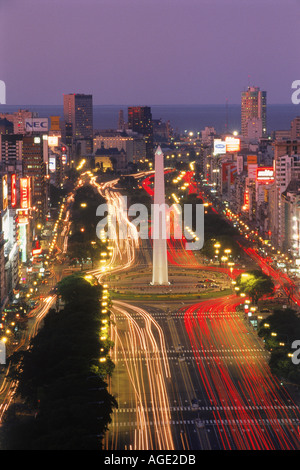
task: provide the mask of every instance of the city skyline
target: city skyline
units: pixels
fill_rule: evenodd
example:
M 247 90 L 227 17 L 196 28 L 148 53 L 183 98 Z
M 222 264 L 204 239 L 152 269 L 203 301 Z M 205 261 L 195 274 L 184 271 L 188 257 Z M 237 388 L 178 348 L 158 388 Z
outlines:
M 196 464 L 204 458 L 200 451 L 300 450 L 300 111 L 300 77 L 294 48 L 298 41 L 300 0 L 85 0 L 2 0 L 0 7 L 0 450 L 98 450 L 105 464 L 144 464 L 148 454 L 133 456 L 135 451 L 151 451 L 147 464 Z
M 71 2 L 25 1 L 16 0 L 0 6 L 0 38 L 1 79 L 6 82 L 7 104 L 60 104 L 64 94 L 73 92 L 93 95 L 95 104 L 206 104 L 239 103 L 241 92 L 251 85 L 267 91 L 269 104 L 286 104 L 291 102 L 291 83 L 299 78 L 293 45 L 297 40 L 297 18 L 299 14 L 299 2 L 292 0 L 285 2 L 280 1 L 246 2 L 242 5 L 235 1 L 167 1 L 139 2 L 132 0 L 121 2 L 117 0 L 96 2 L 92 0 L 84 3 L 84 12 L 82 1 Z M 11 24 L 14 24 L 14 35 L 11 34 Z

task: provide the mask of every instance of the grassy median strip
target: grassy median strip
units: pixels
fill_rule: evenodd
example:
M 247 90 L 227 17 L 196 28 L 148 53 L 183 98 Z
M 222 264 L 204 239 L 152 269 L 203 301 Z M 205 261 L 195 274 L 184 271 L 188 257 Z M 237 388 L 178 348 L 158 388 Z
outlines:
M 122 293 L 110 291 L 110 295 L 111 299 L 143 300 L 195 300 L 195 301 L 200 300 L 214 298 L 224 297 L 232 294 L 232 289 L 227 289 L 222 291 L 211 291 L 203 293 L 190 293 L 184 294 L 180 293 L 176 294 L 172 293 L 159 294 L 149 293 L 141 293 L 139 294 L 131 292 Z

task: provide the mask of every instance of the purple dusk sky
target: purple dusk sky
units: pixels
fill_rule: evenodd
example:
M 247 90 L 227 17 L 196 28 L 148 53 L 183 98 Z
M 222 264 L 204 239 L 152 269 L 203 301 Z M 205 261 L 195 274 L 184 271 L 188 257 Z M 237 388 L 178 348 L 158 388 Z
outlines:
M 268 92 L 268 103 L 291 103 L 291 83 L 300 78 L 299 50 L 300 0 L 0 0 L 0 79 L 5 80 L 7 91 L 7 104 L 17 105 L 34 104 L 62 104 L 64 93 L 92 93 L 94 104 L 223 104 L 227 98 L 229 103 L 240 103 L 240 92 L 250 84 L 258 86 Z

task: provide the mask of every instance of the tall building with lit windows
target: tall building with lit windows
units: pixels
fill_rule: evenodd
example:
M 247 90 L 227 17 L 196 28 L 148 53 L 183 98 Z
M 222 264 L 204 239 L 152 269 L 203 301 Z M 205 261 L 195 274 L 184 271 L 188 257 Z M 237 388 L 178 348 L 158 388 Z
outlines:
M 143 136 L 146 144 L 146 153 L 147 157 L 151 159 L 154 155 L 153 150 L 153 124 L 152 117 L 151 108 L 147 106 L 134 106 L 132 107 L 128 107 L 128 129 L 139 134 Z
M 267 132 L 267 124 L 266 109 L 267 95 L 266 91 L 261 91 L 259 87 L 248 87 L 247 90 L 241 93 L 241 133 L 244 138 L 248 139 L 249 126 L 251 129 L 251 120 L 255 119 L 257 127 L 257 122 L 260 121 L 262 136 L 265 136 Z
M 64 119 L 65 123 L 72 125 L 72 131 L 73 139 L 93 138 L 93 108 L 92 95 L 80 94 L 65 94 L 64 97 Z
M 32 204 L 35 209 L 35 220 L 42 222 L 44 221 L 48 208 L 48 181 L 47 176 L 48 154 L 48 144 L 47 139 L 45 139 L 43 135 L 28 135 L 23 137 L 23 150 L 22 154 L 23 172 L 23 177 L 30 177 L 32 188 Z

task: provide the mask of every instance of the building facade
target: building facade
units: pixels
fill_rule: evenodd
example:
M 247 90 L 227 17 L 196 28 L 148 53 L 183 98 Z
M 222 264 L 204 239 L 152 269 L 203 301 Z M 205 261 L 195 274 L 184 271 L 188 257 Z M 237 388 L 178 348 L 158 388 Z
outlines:
M 140 106 L 134 107 L 128 107 L 128 129 L 140 134 L 144 137 L 146 145 L 146 153 L 147 157 L 152 159 L 154 155 L 153 150 L 153 128 L 152 115 L 151 108 L 147 106 Z
M 265 91 L 261 91 L 259 87 L 248 87 L 248 89 L 241 94 L 241 133 L 244 138 L 249 138 L 248 132 L 257 134 L 261 127 L 262 136 L 265 136 L 267 132 L 267 126 L 266 105 L 267 97 Z M 252 127 L 251 121 L 252 119 L 255 124 Z M 254 127 L 255 131 L 251 128 Z

